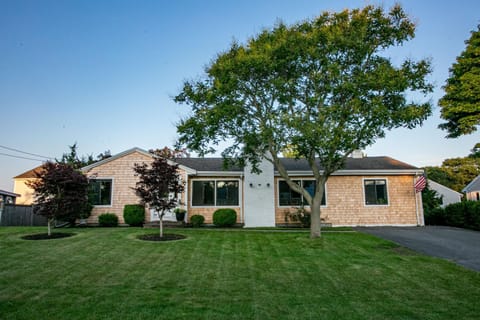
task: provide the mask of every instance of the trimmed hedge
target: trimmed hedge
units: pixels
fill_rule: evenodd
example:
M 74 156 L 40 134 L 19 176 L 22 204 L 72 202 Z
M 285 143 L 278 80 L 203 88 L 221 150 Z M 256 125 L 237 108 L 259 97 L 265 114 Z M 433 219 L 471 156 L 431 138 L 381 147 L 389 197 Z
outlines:
M 144 222 L 145 216 L 145 210 L 144 206 L 137 204 L 133 204 L 129 205 L 124 205 L 123 215 L 125 222 L 131 226 L 142 226 Z
M 215 226 L 220 227 L 228 227 L 233 226 L 236 222 L 237 215 L 235 210 L 231 209 L 218 209 L 214 212 L 213 217 L 213 222 Z
M 201 215 L 193 215 L 190 217 L 190 221 L 193 227 L 201 227 L 204 223 L 205 218 Z
M 114 227 L 118 226 L 118 218 L 115 214 L 111 213 L 103 213 L 105 214 L 101 214 L 98 219 L 99 225 L 102 227 Z
M 425 223 L 429 225 L 442 225 L 479 230 L 480 230 L 480 202 L 474 201 L 462 201 L 464 202 L 454 203 L 446 206 L 445 209 L 437 208 L 425 213 Z

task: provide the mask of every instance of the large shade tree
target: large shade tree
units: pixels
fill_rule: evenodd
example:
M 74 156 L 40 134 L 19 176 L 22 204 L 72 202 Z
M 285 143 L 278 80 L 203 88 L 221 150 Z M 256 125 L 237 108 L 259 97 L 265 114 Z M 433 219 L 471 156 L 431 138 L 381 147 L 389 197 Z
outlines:
M 215 146 L 223 140 L 230 144 L 222 153 L 227 162 L 237 162 L 242 165 L 250 161 L 255 171 L 262 158 L 272 162 L 291 189 L 303 195 L 311 209 L 311 237 L 320 237 L 320 207 L 325 183 L 330 175 L 343 166 L 346 158 L 354 150 L 366 147 L 385 135 L 386 130 L 401 127 L 414 128 L 431 114 L 431 103 L 408 101 L 406 92 L 417 92 L 424 95 L 432 91 L 432 85 L 425 80 L 431 70 L 429 61 L 407 59 L 397 66 L 385 55 L 386 49 L 399 45 L 414 37 L 415 25 L 398 4 L 387 12 L 380 7 L 368 6 L 363 9 L 347 10 L 337 13 L 326 12 L 316 18 L 288 26 L 281 23 L 253 37 L 244 44 L 233 43 L 228 50 L 219 54 L 206 69 L 206 76 L 199 80 L 185 82 L 182 91 L 174 98 L 177 102 L 189 105 L 193 113 L 178 123 L 179 143 L 202 155 L 215 151 Z M 287 148 L 297 157 L 308 161 L 316 181 L 316 187 L 313 195 L 290 179 L 278 155 Z
M 454 138 L 475 132 L 480 124 L 480 24 L 476 31 L 472 31 L 470 39 L 466 41 L 466 49 L 457 57 L 456 61 L 450 69 L 450 75 L 444 87 L 445 95 L 438 101 L 441 108 L 441 117 L 448 122 L 439 125 L 440 128 L 448 132 L 447 137 Z
M 48 221 L 48 235 L 51 236 L 51 225 L 55 220 L 74 221 L 79 218 L 89 216 L 92 208 L 88 201 L 88 188 L 89 184 L 86 176 L 68 164 L 48 162 L 43 165 L 43 170 L 36 174 L 38 178 L 28 184 L 35 190 L 35 199 L 33 208 L 33 212 L 46 217 Z

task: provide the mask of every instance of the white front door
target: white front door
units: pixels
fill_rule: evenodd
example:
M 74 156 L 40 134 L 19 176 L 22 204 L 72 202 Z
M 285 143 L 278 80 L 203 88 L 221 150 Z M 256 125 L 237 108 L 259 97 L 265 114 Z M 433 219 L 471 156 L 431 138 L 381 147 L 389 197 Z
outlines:
M 173 210 L 174 209 L 167 211 L 165 211 L 162 221 L 176 221 L 176 216 Z M 150 209 L 150 213 L 151 217 L 150 218 L 152 222 L 154 221 L 158 221 L 160 220 L 160 216 L 158 212 L 154 209 Z M 170 192 L 169 197 L 171 200 L 174 196 L 174 194 Z

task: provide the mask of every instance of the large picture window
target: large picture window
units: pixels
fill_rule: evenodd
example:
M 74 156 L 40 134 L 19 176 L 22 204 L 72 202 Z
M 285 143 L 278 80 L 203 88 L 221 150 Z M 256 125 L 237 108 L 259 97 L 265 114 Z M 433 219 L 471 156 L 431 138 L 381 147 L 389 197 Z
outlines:
M 238 180 L 210 180 L 206 181 L 202 180 L 192 181 L 192 206 L 239 206 L 239 184 Z
M 96 179 L 94 180 L 90 180 L 89 185 L 89 200 L 92 205 L 112 205 L 112 198 L 111 200 L 112 193 L 112 179 Z
M 288 185 L 286 181 L 280 180 L 278 185 L 279 201 L 279 206 L 302 206 L 300 205 L 308 206 L 307 202 L 302 195 L 292 190 Z M 315 180 L 293 180 L 293 182 L 306 189 L 309 194 L 313 196 L 315 193 L 316 188 L 315 184 Z M 326 194 L 324 188 L 323 195 L 321 204 L 322 206 L 326 205 Z
M 385 179 L 364 179 L 365 205 L 388 205 L 387 183 Z

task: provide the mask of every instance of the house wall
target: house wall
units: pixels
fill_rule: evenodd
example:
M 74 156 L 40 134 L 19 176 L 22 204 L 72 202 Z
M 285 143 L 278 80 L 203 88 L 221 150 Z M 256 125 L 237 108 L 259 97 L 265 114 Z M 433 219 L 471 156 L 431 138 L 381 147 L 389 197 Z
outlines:
M 466 193 L 466 198 L 467 200 L 476 201 L 480 201 L 479 198 L 480 200 L 480 191 L 473 191 L 475 192 L 470 192 Z
M 112 201 L 110 206 L 95 206 L 92 211 L 92 213 L 87 222 L 90 224 L 94 224 L 98 223 L 98 215 L 105 213 L 113 213 L 118 216 L 120 225 L 124 223 L 123 214 L 123 209 L 126 204 L 138 204 L 140 199 L 132 188 L 135 186 L 138 179 L 135 175 L 133 168 L 134 164 L 143 162 L 148 163 L 152 163 L 152 158 L 139 152 L 133 152 L 122 157 L 93 168 L 86 173 L 87 177 L 94 176 L 98 179 L 106 178 L 107 179 L 112 179 Z M 146 221 L 150 221 L 150 211 L 146 208 Z
M 14 193 L 21 194 L 19 195 L 21 196 L 17 197 L 16 204 L 23 205 L 30 205 L 33 203 L 34 199 L 34 190 L 26 184 L 29 182 L 37 180 L 36 178 L 24 179 L 20 179 L 16 178 L 18 179 L 14 179 Z
M 240 175 L 238 176 L 232 176 L 198 177 L 190 177 L 188 181 L 188 191 L 187 214 L 187 221 L 190 222 L 190 217 L 193 215 L 200 215 L 204 216 L 205 220 L 205 224 L 213 224 L 213 214 L 217 209 L 224 208 L 230 208 L 235 210 L 237 214 L 237 223 L 243 223 L 243 214 L 242 210 L 243 198 L 243 182 Z M 239 206 L 203 206 L 205 207 L 192 206 L 193 182 L 200 180 L 239 180 Z
M 326 187 L 326 205 L 321 207 L 321 215 L 325 220 L 321 222 L 336 226 L 401 225 L 412 225 L 423 224 L 423 213 L 420 196 L 414 192 L 413 185 L 414 176 L 409 176 L 403 175 L 401 176 L 331 176 L 328 180 Z M 364 179 L 378 179 L 387 179 L 388 205 L 365 205 L 364 194 Z M 279 207 L 278 198 L 278 183 L 279 177 L 275 177 L 275 221 L 277 225 L 285 224 L 285 214 L 289 211 L 294 211 L 294 208 Z M 417 222 L 417 212 L 415 200 L 416 196 L 418 200 L 418 213 L 420 217 L 420 223 Z M 300 179 L 310 177 L 297 177 Z
M 453 190 L 434 181 L 430 180 L 428 180 L 428 182 L 429 188 L 435 191 L 441 196 L 442 196 L 442 205 L 440 206 L 444 207 L 450 204 L 460 202 L 461 200 L 462 194 Z

